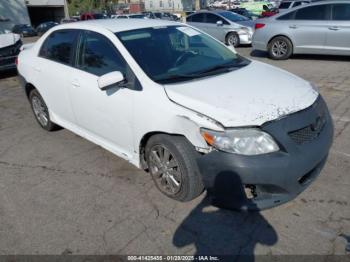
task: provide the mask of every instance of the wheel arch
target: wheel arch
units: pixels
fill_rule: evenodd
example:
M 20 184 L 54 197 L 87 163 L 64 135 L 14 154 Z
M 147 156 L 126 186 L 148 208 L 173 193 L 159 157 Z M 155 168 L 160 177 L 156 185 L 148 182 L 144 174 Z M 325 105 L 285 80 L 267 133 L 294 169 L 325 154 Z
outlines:
M 24 87 L 25 93 L 28 99 L 29 99 L 30 92 L 35 89 L 37 89 L 33 84 L 29 83 L 25 83 Z
M 176 136 L 180 136 L 187 139 L 185 135 L 181 134 L 171 133 L 160 131 L 153 131 L 146 133 L 141 139 L 139 145 L 139 147 L 140 167 L 144 170 L 148 172 L 148 167 L 145 156 L 145 150 L 147 143 L 152 136 L 163 134 L 163 135 Z

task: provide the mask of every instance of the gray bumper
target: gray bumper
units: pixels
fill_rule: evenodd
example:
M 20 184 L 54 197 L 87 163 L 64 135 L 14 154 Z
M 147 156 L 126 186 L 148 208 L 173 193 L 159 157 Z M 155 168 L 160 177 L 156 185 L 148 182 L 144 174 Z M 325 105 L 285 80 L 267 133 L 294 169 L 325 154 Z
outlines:
M 217 205 L 228 208 L 257 210 L 264 209 L 279 205 L 293 199 L 304 190 L 318 176 L 326 161 L 333 138 L 333 123 L 326 105 L 320 96 L 311 107 L 278 120 L 264 124 L 261 129 L 272 135 L 279 144 L 281 151 L 257 156 L 245 156 L 215 151 L 199 158 L 198 162 L 206 188 L 213 193 L 213 198 Z M 323 126 L 314 126 L 315 120 L 321 117 Z M 245 188 L 249 188 L 252 196 L 248 199 Z

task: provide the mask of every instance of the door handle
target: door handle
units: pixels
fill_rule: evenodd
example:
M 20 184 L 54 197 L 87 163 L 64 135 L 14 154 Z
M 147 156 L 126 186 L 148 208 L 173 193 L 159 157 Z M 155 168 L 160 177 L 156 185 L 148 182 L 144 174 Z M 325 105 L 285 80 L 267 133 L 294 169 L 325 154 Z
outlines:
M 79 80 L 73 80 L 71 83 L 73 87 L 80 87 L 80 85 L 78 81 Z
M 39 67 L 34 67 L 34 70 L 38 72 L 41 72 L 41 68 Z
M 296 29 L 299 28 L 295 25 L 290 25 L 289 28 L 294 29 Z
M 330 27 L 327 29 L 334 31 L 340 30 L 340 28 L 336 26 L 332 26 L 334 27 Z

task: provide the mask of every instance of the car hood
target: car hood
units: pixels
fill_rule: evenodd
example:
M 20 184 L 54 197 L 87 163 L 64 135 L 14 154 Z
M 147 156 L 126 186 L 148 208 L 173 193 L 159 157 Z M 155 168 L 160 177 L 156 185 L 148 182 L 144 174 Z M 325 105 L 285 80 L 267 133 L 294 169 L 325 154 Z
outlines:
M 255 61 L 253 61 L 243 68 L 227 73 L 180 83 L 163 85 L 170 100 L 180 105 L 207 116 L 219 122 L 225 127 L 248 126 L 259 126 L 268 121 L 274 120 L 306 108 L 312 105 L 317 98 L 318 94 L 309 83 L 302 79 L 285 71 L 272 66 Z
M 7 34 L 0 34 L 0 48 L 4 48 L 15 44 L 20 38 L 21 37 L 17 34 L 9 33 L 5 33 Z

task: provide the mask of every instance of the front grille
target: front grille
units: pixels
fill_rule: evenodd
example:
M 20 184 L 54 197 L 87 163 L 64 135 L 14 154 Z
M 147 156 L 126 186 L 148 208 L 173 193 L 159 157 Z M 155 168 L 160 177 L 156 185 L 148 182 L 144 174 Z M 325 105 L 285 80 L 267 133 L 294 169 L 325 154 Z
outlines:
M 325 118 L 323 117 L 318 117 L 315 122 L 315 123 L 305 127 L 288 133 L 291 139 L 296 143 L 300 145 L 305 143 L 310 142 L 318 137 L 322 131 L 325 124 Z

